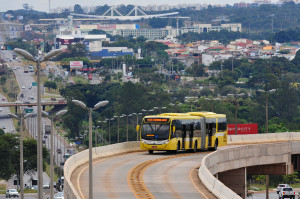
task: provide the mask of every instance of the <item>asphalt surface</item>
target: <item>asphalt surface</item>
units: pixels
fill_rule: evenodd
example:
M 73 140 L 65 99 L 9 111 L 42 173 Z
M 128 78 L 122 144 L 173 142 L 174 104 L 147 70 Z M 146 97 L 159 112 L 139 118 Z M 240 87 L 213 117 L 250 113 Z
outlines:
M 11 113 L 9 107 L 1 107 L 0 110 L 0 128 L 1 128 L 5 131 L 3 132 L 10 133 L 15 133 L 15 129 L 12 119 L 8 117 L 8 114 Z M 7 100 L 4 95 L 0 94 L 0 98 L 1 102 L 7 102 Z
M 115 198 L 130 199 L 136 198 L 130 187 L 130 181 L 128 177 L 133 168 L 142 163 L 149 160 L 154 160 L 162 158 L 172 158 L 156 162 L 145 169 L 141 174 L 143 177 L 143 182 L 142 182 L 155 198 L 188 198 L 186 199 L 195 198 L 215 198 L 211 197 L 205 196 L 207 190 L 203 191 L 196 187 L 192 181 L 191 176 L 192 170 L 199 166 L 203 157 L 208 154 L 205 152 L 192 153 L 182 152 L 178 153 L 186 156 L 178 157 L 165 152 L 156 152 L 152 155 L 149 155 L 147 151 L 131 153 L 101 159 L 94 162 L 93 171 L 93 198 Z M 76 172 L 72 176 L 71 180 L 83 198 L 88 198 L 88 164 L 75 171 Z

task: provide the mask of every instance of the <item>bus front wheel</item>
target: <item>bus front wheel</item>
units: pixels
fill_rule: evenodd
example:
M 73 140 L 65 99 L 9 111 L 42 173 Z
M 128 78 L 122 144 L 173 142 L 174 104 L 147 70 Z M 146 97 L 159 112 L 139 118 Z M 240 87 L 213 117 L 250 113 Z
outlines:
M 197 151 L 197 140 L 194 145 L 194 147 L 193 152 L 196 153 Z
M 173 154 L 177 154 L 180 149 L 180 142 L 178 142 L 176 150 L 173 150 L 172 152 Z
M 149 154 L 153 154 L 153 150 L 149 150 L 148 152 Z
M 213 151 L 216 151 L 218 146 L 218 139 L 217 141 L 216 139 L 215 144 L 213 148 Z

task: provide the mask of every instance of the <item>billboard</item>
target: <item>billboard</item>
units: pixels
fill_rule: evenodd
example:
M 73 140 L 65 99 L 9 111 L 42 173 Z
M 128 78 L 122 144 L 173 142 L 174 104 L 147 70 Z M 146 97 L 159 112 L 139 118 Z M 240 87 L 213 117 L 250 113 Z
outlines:
M 237 124 L 237 133 L 238 135 L 249 134 L 258 134 L 258 125 L 257 123 L 255 124 Z M 228 127 L 228 135 L 235 135 L 235 124 L 229 124 L 227 125 Z
M 116 29 L 116 24 L 98 24 L 97 27 L 97 29 Z
M 80 69 L 83 68 L 83 61 L 70 61 L 70 66 L 71 70 L 72 68 L 76 69 Z

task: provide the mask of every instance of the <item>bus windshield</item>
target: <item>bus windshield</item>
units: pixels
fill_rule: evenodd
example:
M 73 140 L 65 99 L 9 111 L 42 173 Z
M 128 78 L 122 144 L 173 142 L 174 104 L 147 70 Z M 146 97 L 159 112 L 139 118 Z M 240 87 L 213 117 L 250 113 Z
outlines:
M 169 124 L 153 124 L 149 123 L 145 124 L 145 122 L 142 126 L 141 138 L 143 139 L 150 140 L 165 140 L 169 138 L 169 131 L 170 127 Z

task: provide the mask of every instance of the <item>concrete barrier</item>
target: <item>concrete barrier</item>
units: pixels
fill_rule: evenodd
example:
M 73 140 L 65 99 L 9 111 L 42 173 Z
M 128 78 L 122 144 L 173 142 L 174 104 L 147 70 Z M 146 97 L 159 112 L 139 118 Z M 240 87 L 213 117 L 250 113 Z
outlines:
M 64 166 L 64 197 L 67 199 L 79 199 L 81 198 L 79 194 L 76 190 L 74 186 L 71 182 L 71 176 L 76 169 L 80 166 L 88 162 L 89 152 L 88 150 L 85 150 L 72 156 L 67 160 Z M 106 156 L 127 152 L 138 150 L 140 149 L 140 145 L 138 141 L 133 141 L 135 142 L 127 142 L 109 145 L 101 147 L 93 148 L 92 152 L 93 154 L 93 159 L 97 159 Z
M 228 135 L 228 145 L 240 145 L 247 144 L 264 143 L 277 142 L 296 141 L 300 141 L 300 132 L 283 132 L 281 133 L 276 133 L 258 134 L 238 135 Z
M 224 199 L 238 199 L 242 198 L 213 176 L 221 172 L 250 166 L 259 165 L 271 164 L 286 163 L 289 173 L 291 170 L 291 154 L 300 154 L 300 132 L 288 132 L 286 133 L 275 133 L 251 135 L 229 135 L 228 142 L 229 146 L 223 147 L 223 148 L 204 157 L 200 169 L 199 167 L 198 175 L 201 180 L 207 189 L 211 191 L 217 198 Z M 233 147 L 229 145 L 239 145 L 252 144 L 253 145 L 239 146 Z
M 286 162 L 290 161 L 290 154 L 296 152 L 300 153 L 300 132 L 292 132 L 288 133 L 276 133 L 247 135 L 228 135 L 228 146 L 224 147 L 225 149 L 214 152 L 203 158 L 201 166 L 198 173 L 199 177 L 203 183 L 216 197 L 224 199 L 230 198 L 231 199 L 237 199 L 242 197 L 239 196 L 214 177 L 214 175 L 220 172 L 233 169 L 254 165 L 269 164 L 281 162 Z M 80 196 L 71 182 L 71 176 L 78 167 L 88 162 L 88 149 L 70 157 L 66 162 L 64 168 L 65 181 L 64 187 L 65 197 L 71 199 L 80 198 Z M 126 142 L 117 144 L 109 145 L 102 147 L 93 148 L 93 159 L 125 152 L 139 150 L 140 148 L 139 142 L 135 141 L 136 142 Z M 248 145 L 246 144 L 261 143 L 267 143 L 269 142 L 275 142 L 275 144 L 270 144 Z M 283 150 L 289 154 L 277 154 Z M 229 145 L 246 145 L 248 146 L 231 146 Z

